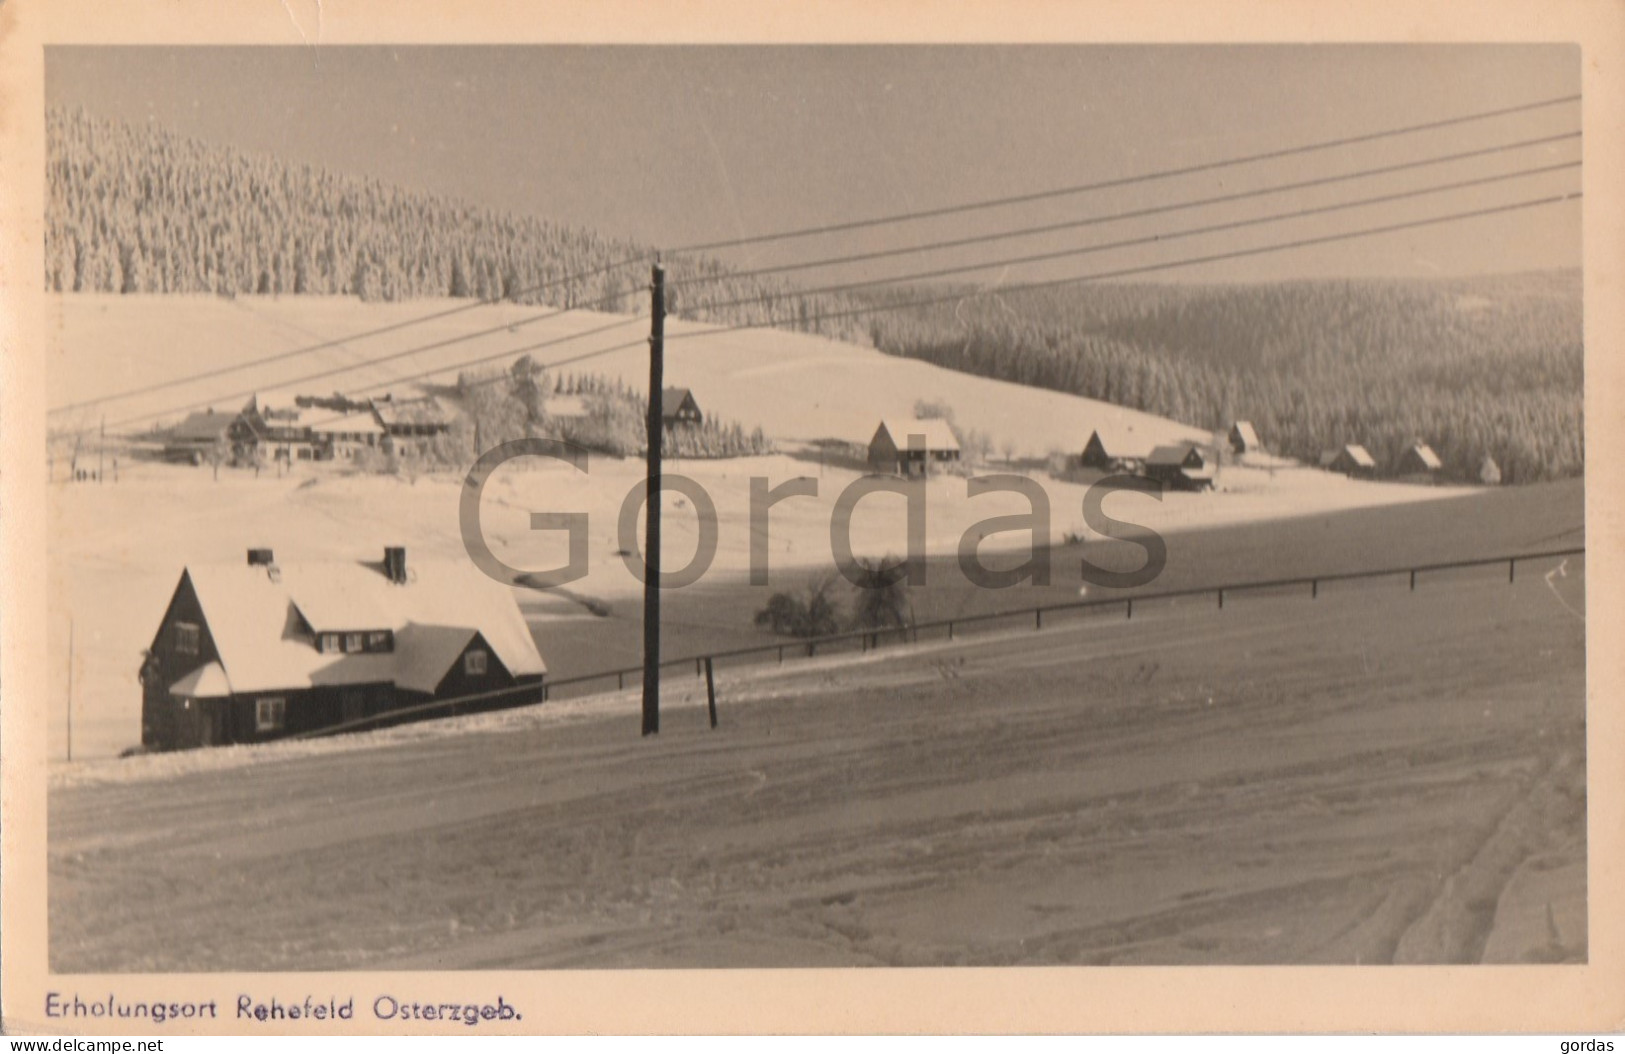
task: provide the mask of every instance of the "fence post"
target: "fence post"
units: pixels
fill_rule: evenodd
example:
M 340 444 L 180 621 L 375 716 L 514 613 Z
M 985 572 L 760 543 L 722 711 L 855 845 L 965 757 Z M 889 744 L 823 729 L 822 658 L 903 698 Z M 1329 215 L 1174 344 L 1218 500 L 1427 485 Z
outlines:
M 1225 591 L 1222 588 L 1217 591 L 1217 605 L 1220 610 L 1222 610 L 1224 606 Z
M 1417 570 L 1411 569 L 1409 577 L 1409 586 L 1411 591 L 1415 592 L 1417 577 Z
M 949 620 L 947 624 L 948 637 L 949 641 L 954 639 L 954 620 Z
M 1126 619 L 1132 619 L 1133 611 L 1133 599 L 1129 597 L 1126 601 Z
M 708 656 L 703 659 L 708 701 L 708 710 L 710 727 L 714 729 L 718 727 L 718 722 L 712 658 Z
M 624 690 L 624 671 L 617 671 L 617 675 L 618 689 Z
M 1515 583 L 1515 558 L 1508 561 L 1509 573 L 1508 580 L 1509 584 Z
M 1035 608 L 1035 629 L 1042 629 L 1042 620 L 1043 608 Z
M 1318 598 L 1318 579 L 1311 579 L 1311 598 L 1314 599 Z
M 702 660 L 698 656 L 695 661 L 696 673 L 696 677 L 701 676 L 702 672 L 701 664 Z
M 778 646 L 778 664 L 783 665 L 785 653 L 783 645 Z

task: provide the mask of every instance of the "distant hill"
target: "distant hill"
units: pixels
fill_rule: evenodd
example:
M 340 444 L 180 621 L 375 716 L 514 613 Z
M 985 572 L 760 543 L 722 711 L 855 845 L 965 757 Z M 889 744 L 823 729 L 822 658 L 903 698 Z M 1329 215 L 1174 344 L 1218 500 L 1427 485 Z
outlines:
M 647 269 L 611 266 L 650 249 L 540 218 L 479 208 L 452 199 L 185 138 L 157 126 L 138 126 L 93 116 L 80 109 L 51 108 L 46 121 L 47 197 L 45 235 L 45 288 L 65 292 L 355 295 L 366 301 L 474 297 L 563 306 L 594 304 L 601 310 L 635 313 L 647 311 Z M 718 321 L 741 323 L 807 316 L 851 306 L 849 301 L 800 294 L 780 280 L 740 277 L 712 258 L 683 257 L 667 261 L 671 281 L 706 277 L 706 284 L 681 290 L 681 312 L 707 318 L 706 304 L 747 300 L 715 315 Z M 841 338 L 863 333 L 862 321 L 842 319 L 787 327 Z M 568 275 L 588 276 L 553 286 Z
M 1443 280 L 1310 281 L 1262 285 L 1084 285 L 1004 295 L 968 293 L 964 301 L 923 310 L 873 316 L 869 336 L 877 348 L 968 372 L 1088 396 L 1209 428 L 1223 427 L 1236 418 L 1250 419 L 1275 452 L 1310 460 L 1322 449 L 1348 442 L 1364 443 L 1384 467 L 1417 438 L 1433 444 L 1454 479 L 1473 479 L 1485 454 L 1496 458 L 1508 483 L 1574 476 L 1583 472 L 1583 342 L 1580 273 L 1569 271 Z
M 1363 442 L 1385 467 L 1414 439 L 1429 441 L 1442 457 L 1450 479 L 1473 479 L 1485 454 L 1496 459 L 1507 483 L 1566 477 L 1582 473 L 1583 348 L 1580 274 L 1573 272 L 1432 281 L 1325 281 L 1254 285 L 1081 285 L 1010 294 L 966 289 L 964 299 L 936 306 L 819 320 L 814 315 L 895 304 L 920 291 L 898 289 L 840 296 L 806 295 L 775 279 L 739 275 L 711 258 L 670 259 L 672 280 L 703 276 L 710 281 L 678 290 L 670 309 L 684 318 L 735 324 L 767 324 L 863 343 L 956 370 L 1106 401 L 1209 430 L 1250 418 L 1273 451 L 1310 460 L 1326 447 Z M 47 113 L 46 286 L 64 292 L 354 295 L 368 301 L 480 297 L 638 313 L 647 309 L 641 270 L 609 267 L 645 248 L 539 218 L 480 209 L 454 200 L 187 139 L 154 126 L 136 126 L 54 108 Z M 581 273 L 588 276 L 537 293 L 535 287 Z

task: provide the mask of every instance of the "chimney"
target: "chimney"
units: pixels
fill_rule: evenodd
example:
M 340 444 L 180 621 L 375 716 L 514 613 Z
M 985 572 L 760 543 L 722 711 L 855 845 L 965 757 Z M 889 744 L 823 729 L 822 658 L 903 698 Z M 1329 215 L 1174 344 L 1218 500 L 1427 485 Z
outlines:
M 247 550 L 247 566 L 272 566 L 274 562 L 273 550 L 269 548 L 252 548 Z
M 393 584 L 403 584 L 407 581 L 406 568 L 406 548 L 398 546 L 385 547 L 384 564 L 385 575 Z

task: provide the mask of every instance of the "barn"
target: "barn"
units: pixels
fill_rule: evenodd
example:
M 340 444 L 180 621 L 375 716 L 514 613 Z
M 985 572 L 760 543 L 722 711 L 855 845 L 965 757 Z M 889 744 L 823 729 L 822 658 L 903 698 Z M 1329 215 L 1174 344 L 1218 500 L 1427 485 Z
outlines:
M 547 670 L 510 591 L 466 561 L 421 561 L 409 566 L 405 548 L 386 548 L 383 561 L 324 561 L 279 565 L 269 549 L 250 549 L 242 564 L 191 564 L 184 569 L 141 667 L 143 746 L 162 750 L 263 741 L 383 714 L 409 705 L 540 683 Z M 518 693 L 484 705 L 507 705 L 534 700 Z
M 1366 479 L 1374 479 L 1376 474 L 1376 461 L 1362 444 L 1346 444 L 1341 447 L 1323 451 L 1319 460 L 1320 467 L 1355 478 Z
M 1117 435 L 1110 435 L 1098 429 L 1093 431 L 1083 450 L 1080 461 L 1084 467 L 1113 472 L 1130 472 L 1137 471 L 1146 457 L 1144 449 Z
M 957 438 L 946 420 L 938 418 L 885 418 L 880 423 L 869 444 L 867 461 L 875 471 L 914 477 L 927 475 L 931 467 L 958 462 L 962 454 Z
M 1183 443 L 1156 447 L 1146 459 L 1143 472 L 1146 477 L 1158 482 L 1166 489 L 1203 490 L 1211 488 L 1215 481 L 1217 459 L 1215 450 L 1195 443 Z
M 1432 476 L 1442 469 L 1442 461 L 1429 445 L 1419 441 L 1409 446 L 1401 455 L 1397 464 L 1396 474 L 1403 477 Z
M 164 456 L 166 460 L 185 462 L 194 465 L 202 465 L 218 452 L 229 453 L 233 427 L 240 415 L 210 411 L 193 413 L 178 425 L 168 431 L 164 439 Z
M 1260 452 L 1264 449 L 1254 426 L 1250 421 L 1238 420 L 1231 425 L 1227 437 L 1230 448 L 1237 455 Z
M 668 428 L 679 426 L 697 426 L 703 423 L 703 416 L 691 390 L 687 388 L 671 387 L 662 389 L 661 409 L 663 425 Z
M 371 410 L 350 409 L 331 411 L 315 415 L 310 425 L 312 439 L 317 449 L 319 458 L 347 460 L 355 458 L 365 451 L 381 447 L 386 430 Z

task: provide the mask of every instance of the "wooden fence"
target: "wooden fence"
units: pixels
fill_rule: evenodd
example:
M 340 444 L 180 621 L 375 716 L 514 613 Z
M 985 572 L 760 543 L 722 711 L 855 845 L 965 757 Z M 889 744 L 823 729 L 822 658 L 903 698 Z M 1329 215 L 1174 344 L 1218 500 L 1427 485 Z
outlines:
M 1033 630 L 1043 629 L 1045 615 L 1097 609 L 1121 609 L 1126 620 L 1134 618 L 1135 605 L 1186 598 L 1213 597 L 1215 610 L 1224 608 L 1227 596 L 1267 590 L 1306 589 L 1311 600 L 1319 597 L 1323 583 L 1405 577 L 1410 591 L 1416 591 L 1420 576 L 1452 570 L 1506 565 L 1508 584 L 1516 582 L 1518 563 L 1585 555 L 1584 546 L 1570 548 L 1410 566 L 1231 583 L 1139 594 L 1118 598 L 1093 598 L 916 623 L 899 629 L 860 630 L 713 652 L 662 661 L 660 669 L 685 670 L 692 665 L 696 677 L 706 678 L 712 726 L 716 725 L 713 664 L 723 660 L 773 659 L 781 665 L 789 658 L 809 657 L 843 647 L 863 652 L 880 647 L 883 641 L 914 642 L 923 634 L 941 630 L 950 641 L 965 627 L 992 622 L 1030 623 Z M 593 686 L 579 697 L 641 683 L 642 665 L 583 674 L 567 678 L 424 703 L 298 734 L 288 738 L 310 738 L 385 726 L 434 715 L 504 709 L 546 702 L 562 689 Z

